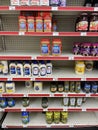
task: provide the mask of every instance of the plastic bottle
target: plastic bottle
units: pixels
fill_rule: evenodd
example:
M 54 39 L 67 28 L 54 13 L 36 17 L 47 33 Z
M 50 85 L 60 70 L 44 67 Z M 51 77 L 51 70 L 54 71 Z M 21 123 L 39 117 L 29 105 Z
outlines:
M 44 61 L 40 61 L 39 69 L 40 71 L 39 75 L 42 76 L 46 76 L 47 72 L 47 69 Z
M 25 124 L 29 123 L 30 119 L 29 118 L 29 112 L 25 111 L 23 112 L 22 113 L 22 123 Z
M 7 81 L 6 84 L 6 93 L 10 93 L 8 94 L 12 93 L 15 93 L 15 83 L 11 81 Z
M 50 75 L 52 75 L 52 63 L 49 61 L 47 61 L 46 65 L 47 69 L 47 73 L 48 77 Z
M 0 107 L 3 108 L 7 107 L 7 103 L 6 98 L 0 97 Z
M 15 61 L 11 61 L 9 67 L 9 71 L 11 76 L 16 76 L 17 73 L 16 68 L 17 67 Z
M 29 62 L 30 61 L 25 61 L 24 65 L 23 69 L 24 67 L 24 76 L 28 76 L 26 77 L 31 76 L 31 66 Z
M 31 65 L 32 72 L 32 76 L 39 76 L 39 65 L 37 61 L 35 59 Z
M 90 0 L 85 0 L 85 2 L 84 6 L 89 7 L 93 6 L 92 5 L 92 1 Z
M 25 81 L 25 87 L 27 88 L 31 88 L 32 86 L 32 81 Z
M 17 76 L 23 76 L 23 65 L 21 61 L 18 61 L 17 66 L 16 70 L 17 68 Z
M 4 75 L 8 74 L 8 61 L 1 61 L 1 62 L 3 66 L 3 67 L 2 71 Z
M 4 93 L 5 91 L 5 86 L 4 82 L 0 82 L 0 93 Z
M 34 83 L 34 92 L 42 92 L 43 86 L 43 82 L 37 81 L 35 82 Z

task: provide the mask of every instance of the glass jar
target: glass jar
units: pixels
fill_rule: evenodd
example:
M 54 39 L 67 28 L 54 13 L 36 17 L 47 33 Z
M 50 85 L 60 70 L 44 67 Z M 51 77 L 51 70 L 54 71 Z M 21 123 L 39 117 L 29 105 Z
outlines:
M 85 72 L 85 65 L 83 61 L 77 61 L 75 67 L 75 73 L 79 75 L 83 75 Z

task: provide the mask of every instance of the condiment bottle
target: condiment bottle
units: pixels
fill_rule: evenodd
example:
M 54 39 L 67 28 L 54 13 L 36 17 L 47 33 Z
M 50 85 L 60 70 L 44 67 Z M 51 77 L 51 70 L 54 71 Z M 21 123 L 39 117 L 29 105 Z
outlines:
M 92 13 L 90 17 L 90 22 L 89 31 L 93 32 L 97 32 L 98 30 L 98 13 Z
M 11 61 L 9 65 L 9 72 L 11 76 L 16 76 L 17 72 L 16 70 L 17 66 L 15 62 L 16 61 Z
M 47 71 L 47 75 L 50 76 L 52 75 L 52 65 L 51 61 L 47 61 L 46 63 Z
M 85 65 L 83 61 L 77 61 L 75 67 L 75 73 L 79 75 L 83 75 L 85 72 Z
M 70 92 L 74 92 L 75 90 L 75 83 L 76 82 L 72 81 L 70 83 Z
M 69 92 L 69 81 L 65 81 L 64 84 L 64 90 L 65 92 Z
M 85 0 L 85 2 L 84 6 L 89 7 L 93 6 L 92 5 L 92 0 Z
M 17 76 L 23 76 L 23 65 L 21 61 L 18 61 L 17 64 L 16 68 L 17 72 Z
M 86 70 L 88 71 L 92 71 L 93 70 L 93 66 L 94 62 L 92 61 L 85 61 Z
M 40 61 L 39 70 L 40 70 L 39 73 L 40 76 L 46 76 L 47 72 L 47 70 L 46 65 L 44 61 Z
M 57 83 L 55 82 L 51 82 L 50 91 L 54 93 L 57 91 Z
M 32 76 L 39 76 L 39 65 L 37 61 L 35 60 L 34 60 L 31 65 Z
M 98 7 L 98 0 L 93 0 L 93 7 Z
M 79 81 L 77 81 L 75 85 L 75 91 L 76 93 L 80 93 L 81 89 L 81 82 Z
M 61 82 L 58 82 L 58 92 L 63 92 L 64 90 L 64 84 L 61 80 Z
M 30 61 L 25 61 L 23 68 L 24 68 L 24 76 L 28 76 L 26 77 L 31 76 L 31 66 L 29 62 Z

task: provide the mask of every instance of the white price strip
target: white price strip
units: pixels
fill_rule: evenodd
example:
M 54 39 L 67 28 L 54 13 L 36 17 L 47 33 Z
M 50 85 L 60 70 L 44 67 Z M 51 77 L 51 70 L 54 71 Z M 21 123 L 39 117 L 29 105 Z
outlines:
M 69 125 L 69 127 L 73 128 L 75 126 L 73 125 Z
M 22 128 L 27 128 L 29 126 L 26 124 L 22 126 L 24 127 Z
M 86 78 L 81 78 L 81 81 L 86 81 Z
M 37 60 L 37 57 L 32 57 L 32 60 Z
M 24 97 L 28 97 L 28 94 L 24 94 Z
M 10 81 L 14 80 L 11 78 L 6 79 L 9 81 Z
M 68 97 L 68 94 L 63 94 L 63 97 Z
M 9 10 L 15 10 L 15 6 L 9 6 Z
M 86 94 L 86 97 L 91 97 L 90 94 Z
M 45 112 L 49 110 L 46 108 L 43 109 L 44 113 Z
M 59 36 L 59 32 L 53 32 L 53 36 Z
M 53 81 L 58 81 L 58 78 L 53 78 Z
M 22 112 L 27 110 L 24 108 L 21 109 Z
M 82 110 L 83 112 L 86 111 L 86 108 L 83 108 Z
M 54 94 L 50 94 L 50 97 L 54 97 Z
M 20 37 L 21 35 L 25 35 L 25 32 L 19 32 Z
M 2 128 L 7 128 L 5 124 L 4 125 L 3 123 Z
M 30 81 L 35 81 L 35 78 L 30 78 Z
M 94 11 L 98 11 L 98 7 L 94 7 Z
M 87 36 L 87 33 L 85 32 L 81 32 L 81 36 Z
M 52 11 L 58 11 L 58 7 L 52 7 Z
M 71 56 L 70 55 L 69 60 L 74 60 L 74 58 L 75 57 Z
M 64 107 L 66 108 L 63 108 L 63 111 L 68 111 L 68 108 Z
M 49 128 L 51 127 L 51 124 L 47 124 L 46 127 Z

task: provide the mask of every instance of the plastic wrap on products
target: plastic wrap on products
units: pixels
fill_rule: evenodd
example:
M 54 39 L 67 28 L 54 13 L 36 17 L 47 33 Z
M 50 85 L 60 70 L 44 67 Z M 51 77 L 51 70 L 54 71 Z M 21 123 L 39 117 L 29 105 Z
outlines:
M 10 5 L 13 6 L 19 6 L 19 0 L 10 0 Z
M 30 0 L 20 0 L 20 5 L 23 6 L 21 5 L 25 6 L 28 6 L 30 4 L 29 1 Z
M 40 4 L 40 0 L 30 0 L 30 5 L 33 6 L 31 5 L 39 6 Z

